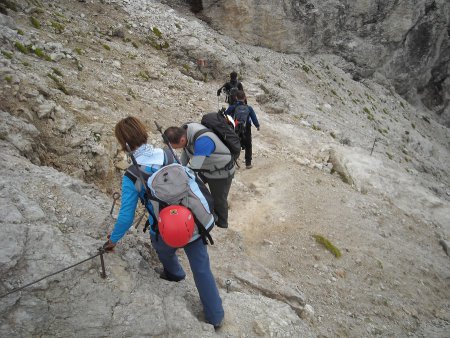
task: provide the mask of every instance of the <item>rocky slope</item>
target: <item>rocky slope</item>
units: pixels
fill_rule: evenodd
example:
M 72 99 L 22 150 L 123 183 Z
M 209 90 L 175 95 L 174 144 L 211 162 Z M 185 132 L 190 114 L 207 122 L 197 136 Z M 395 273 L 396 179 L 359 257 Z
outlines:
M 215 31 L 187 11 L 181 1 L 173 8 L 156 1 L 31 1 L 2 1 L 0 73 L 1 88 L 0 113 L 1 164 L 0 251 L 1 294 L 91 256 L 103 242 L 114 221 L 109 215 L 112 192 L 119 189 L 122 170 L 128 165 L 113 136 L 113 127 L 120 118 L 132 114 L 143 119 L 151 132 L 150 142 L 162 145 L 153 120 L 165 127 L 199 119 L 202 113 L 216 110 L 225 103 L 214 94 L 234 68 L 238 71 L 262 126 L 260 133 L 254 132 L 254 169 L 237 171 L 230 195 L 231 228 L 214 230 L 215 245 L 209 248 L 213 270 L 224 301 L 226 316 L 224 327 L 217 332 L 202 320 L 201 309 L 192 276 L 177 284 L 161 281 L 153 268 L 159 264 L 146 236 L 133 228 L 113 254 L 106 255 L 107 279 L 101 279 L 98 258 L 0 300 L 0 335 L 9 337 L 38 336 L 163 336 L 167 337 L 252 336 L 336 337 L 389 336 L 445 337 L 450 325 L 449 262 L 445 249 L 450 237 L 450 136 L 449 129 L 434 121 L 430 112 L 411 106 L 391 89 L 368 80 L 357 81 L 335 64 L 346 64 L 340 57 L 322 53 L 314 56 L 285 54 L 239 42 Z M 313 238 L 318 234 L 327 237 L 343 254 L 337 259 Z M 180 252 L 181 259 L 189 274 L 187 259 Z
M 330 53 L 338 55 L 346 60 L 345 70 L 353 75 L 354 79 L 370 77 L 383 84 L 390 83 L 395 87 L 396 91 L 415 105 L 423 105 L 436 113 L 436 119 L 449 126 L 450 120 L 450 79 L 449 75 L 450 53 L 450 6 L 448 1 L 442 0 L 397 0 L 369 1 L 365 0 L 349 1 L 310 1 L 302 0 L 266 1 L 262 2 L 254 0 L 221 2 L 210 0 L 190 1 L 196 3 L 201 2 L 203 9 L 199 12 L 210 22 L 224 33 L 246 43 L 268 47 L 279 51 L 290 52 Z

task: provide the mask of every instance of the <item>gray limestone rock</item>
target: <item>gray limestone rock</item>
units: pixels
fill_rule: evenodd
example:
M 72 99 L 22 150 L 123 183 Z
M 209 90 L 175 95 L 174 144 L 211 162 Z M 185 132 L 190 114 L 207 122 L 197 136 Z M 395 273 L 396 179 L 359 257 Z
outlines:
M 213 0 L 204 0 L 202 14 L 225 34 L 232 36 L 238 40 L 255 45 L 260 45 L 285 52 L 335 53 L 350 62 L 347 71 L 353 74 L 355 78 L 369 77 L 378 72 L 392 83 L 398 92 L 412 102 L 422 102 L 427 108 L 436 112 L 443 123 L 450 123 L 449 105 L 450 99 L 449 88 L 450 38 L 448 32 L 450 20 L 450 4 L 447 0 L 389 1 L 374 2 L 365 0 L 349 1 L 323 1 L 273 0 L 261 2 L 254 0 L 218 2 Z
M 36 156 L 32 154 L 35 137 L 36 138 L 40 134 L 36 127 L 22 119 L 15 117 L 4 111 L 0 111 L 0 138 L 7 141 L 11 143 L 20 151 L 25 154 L 30 156 L 30 158 L 34 158 Z

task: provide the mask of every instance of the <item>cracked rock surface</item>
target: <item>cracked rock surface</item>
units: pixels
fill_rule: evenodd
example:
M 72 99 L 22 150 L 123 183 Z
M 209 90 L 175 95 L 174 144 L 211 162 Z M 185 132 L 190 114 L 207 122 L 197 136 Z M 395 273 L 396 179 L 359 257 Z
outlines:
M 237 70 L 262 127 L 260 133 L 253 128 L 253 169 L 246 170 L 241 162 L 230 191 L 230 229 L 213 229 L 214 245 L 207 248 L 226 313 L 224 324 L 217 332 L 204 320 L 198 295 L 184 252 L 178 253 L 188 277 L 180 283 L 163 281 L 153 269 L 160 264 L 141 225 L 130 230 L 111 254 L 105 255 L 107 277 L 103 280 L 98 257 L 0 299 L 0 337 L 139 337 L 150 336 L 175 337 L 371 337 L 447 337 L 450 328 L 449 277 L 450 262 L 446 243 L 450 242 L 450 133 L 433 112 L 405 101 L 390 84 L 368 79 L 355 80 L 341 54 L 287 54 L 237 41 L 229 34 L 223 34 L 188 11 L 185 1 L 104 0 L 68 1 L 28 1 L 1 2 L 0 26 L 0 295 L 95 255 L 113 226 L 120 202 L 109 216 L 113 192 L 120 189 L 121 177 L 129 162 L 115 141 L 113 129 L 118 120 L 132 114 L 142 119 L 149 131 L 149 144 L 162 145 L 154 120 L 164 127 L 200 120 L 202 115 L 225 105 L 223 95 L 218 98 L 215 91 L 227 80 L 230 70 Z M 325 237 L 342 255 L 338 258 L 314 239 L 316 234 Z M 298 4 L 310 11 L 315 9 L 301 0 Z

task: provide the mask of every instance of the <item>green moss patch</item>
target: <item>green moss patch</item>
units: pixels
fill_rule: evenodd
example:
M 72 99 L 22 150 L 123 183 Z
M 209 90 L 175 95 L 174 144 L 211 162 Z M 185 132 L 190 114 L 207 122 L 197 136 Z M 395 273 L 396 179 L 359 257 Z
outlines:
M 55 30 L 56 33 L 60 34 L 64 31 L 65 27 L 64 25 L 56 21 L 53 21 L 52 20 L 51 25 Z
M 46 60 L 47 61 L 52 61 L 51 57 L 47 54 L 41 49 L 39 48 L 35 48 L 33 51 L 35 55 L 42 59 Z
M 26 54 L 30 53 L 30 49 L 28 47 L 17 41 L 14 44 L 15 47 L 21 52 L 25 54 Z
M 1 51 L 2 54 L 8 59 L 12 59 L 13 57 L 13 53 L 11 52 L 5 51 Z
M 152 31 L 156 37 L 157 36 L 158 38 L 162 38 L 162 34 L 160 30 L 156 27 L 154 27 L 153 26 Z
M 30 21 L 33 27 L 34 27 L 38 29 L 42 28 L 41 27 L 41 25 L 39 21 L 39 20 L 32 16 L 31 18 L 30 16 Z
M 313 235 L 313 236 L 317 242 L 321 244 L 336 257 L 338 258 L 342 255 L 339 249 L 333 245 L 330 241 L 323 236 L 318 234 Z

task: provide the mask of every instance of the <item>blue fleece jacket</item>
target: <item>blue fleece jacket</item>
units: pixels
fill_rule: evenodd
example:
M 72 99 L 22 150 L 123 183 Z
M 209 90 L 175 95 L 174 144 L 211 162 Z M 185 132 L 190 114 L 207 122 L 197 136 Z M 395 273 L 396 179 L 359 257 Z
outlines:
M 128 176 L 123 176 L 122 184 L 121 205 L 118 217 L 111 235 L 110 239 L 113 243 L 117 243 L 125 234 L 132 225 L 134 220 L 135 212 L 139 198 L 143 198 L 144 196 L 145 189 L 137 190 L 132 180 Z M 149 173 L 155 173 L 161 166 L 165 164 L 166 160 L 163 150 L 158 148 L 154 148 L 146 144 L 138 148 L 134 153 L 134 155 L 138 164 L 146 166 L 145 170 Z M 151 212 L 154 215 L 152 203 L 149 200 L 147 207 Z M 155 221 L 152 216 L 149 216 L 149 221 L 152 226 Z

